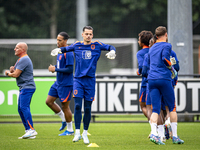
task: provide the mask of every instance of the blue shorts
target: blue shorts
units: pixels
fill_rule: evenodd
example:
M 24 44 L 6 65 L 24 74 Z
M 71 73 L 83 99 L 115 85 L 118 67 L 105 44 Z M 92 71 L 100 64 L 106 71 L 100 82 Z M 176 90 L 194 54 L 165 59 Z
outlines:
M 165 105 L 166 107 L 164 100 L 162 96 L 161 97 L 161 108 L 162 110 L 166 110 Z
M 66 102 L 71 100 L 71 96 L 73 88 L 73 86 L 60 86 L 56 84 L 56 81 L 51 87 L 48 94 L 49 95 L 53 97 L 59 97 L 61 102 Z
M 139 97 L 139 102 L 146 102 L 146 86 L 141 86 Z
M 151 105 L 151 100 L 149 90 L 149 86 L 147 82 L 146 86 L 147 84 L 146 89 L 146 105 Z
M 84 77 L 78 78 L 74 77 L 73 92 L 73 97 L 85 98 L 84 99 L 84 100 L 91 101 L 95 100 L 94 99 L 95 93 L 95 85 L 96 81 L 95 77 Z
M 176 111 L 175 99 L 174 90 L 172 86 L 172 84 L 170 80 L 159 79 L 157 80 L 148 80 L 149 86 L 149 90 L 152 102 L 152 106 L 153 108 L 152 112 L 154 112 L 160 114 L 161 106 L 161 96 L 163 96 L 163 99 L 166 106 L 168 106 L 169 110 L 169 112 L 174 111 Z

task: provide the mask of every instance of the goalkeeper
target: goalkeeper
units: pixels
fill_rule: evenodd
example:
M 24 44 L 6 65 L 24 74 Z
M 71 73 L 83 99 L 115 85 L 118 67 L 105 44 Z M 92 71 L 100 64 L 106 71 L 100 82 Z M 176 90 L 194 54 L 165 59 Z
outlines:
M 75 128 L 76 128 L 74 137 L 73 142 L 78 142 L 81 138 L 80 129 L 82 117 L 81 109 L 82 107 L 82 99 L 84 99 L 84 111 L 83 122 L 84 128 L 82 136 L 84 144 L 89 144 L 89 140 L 87 136 L 87 132 L 91 118 L 91 106 L 95 96 L 95 86 L 96 80 L 95 75 L 97 62 L 101 54 L 101 51 L 104 50 L 109 51 L 106 55 L 108 59 L 115 59 L 116 54 L 115 53 L 116 50 L 114 46 L 102 43 L 99 41 L 92 41 L 93 35 L 93 28 L 90 26 L 85 26 L 83 29 L 82 38 L 83 36 L 83 41 L 78 41 L 69 46 L 54 49 L 51 54 L 53 55 L 57 55 L 57 54 L 62 52 L 63 53 L 67 52 L 74 51 L 75 55 L 76 64 L 75 65 L 75 73 L 73 87 L 73 92 L 75 105 L 74 114 Z

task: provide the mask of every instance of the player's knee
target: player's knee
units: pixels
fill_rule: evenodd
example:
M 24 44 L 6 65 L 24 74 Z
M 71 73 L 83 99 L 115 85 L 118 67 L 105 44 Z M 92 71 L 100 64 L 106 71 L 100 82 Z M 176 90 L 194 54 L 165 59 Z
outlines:
M 146 103 L 144 102 L 140 102 L 141 109 L 146 108 Z
M 81 106 L 79 104 L 75 104 L 75 109 L 77 110 L 81 110 Z
M 87 107 L 84 109 L 85 113 L 90 113 L 91 111 L 91 107 Z
M 50 102 L 46 100 L 46 104 L 47 106 L 51 106 Z
M 48 100 L 46 100 L 46 105 L 48 106 L 52 106 L 53 104 L 54 103 Z

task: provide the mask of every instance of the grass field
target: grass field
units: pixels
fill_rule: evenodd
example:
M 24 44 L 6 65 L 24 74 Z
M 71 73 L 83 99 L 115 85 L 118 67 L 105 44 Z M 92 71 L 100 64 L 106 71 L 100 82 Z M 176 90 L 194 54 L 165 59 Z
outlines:
M 114 115 L 103 115 L 100 114 L 96 115 L 95 121 L 100 122 L 120 121 L 124 122 L 127 121 L 132 121 L 147 122 L 147 119 L 143 116 L 145 115 L 134 115 L 130 114 Z M 33 115 L 33 121 L 36 122 L 60 122 L 60 118 L 56 115 Z M 10 123 L 21 122 L 20 116 L 18 115 L 0 115 L 0 123 Z M 74 117 L 71 118 L 74 119 Z M 90 120 L 93 121 L 93 119 Z
M 155 149 L 184 150 L 189 150 L 200 149 L 200 123 L 196 122 L 192 123 L 178 123 L 178 135 L 186 142 L 182 145 L 173 144 L 171 139 L 166 142 L 166 145 L 157 145 L 149 141 L 147 137 L 150 132 L 150 127 L 148 123 L 91 123 L 89 129 L 90 136 L 88 136 L 91 143 L 95 143 L 100 147 L 87 147 L 81 139 L 79 142 L 74 143 L 72 142 L 73 136 L 58 136 L 58 134 L 63 133 L 57 130 L 60 128 L 61 123 L 35 123 L 34 126 L 38 134 L 36 139 L 23 139 L 19 140 L 18 137 L 24 135 L 24 128 L 22 123 L 12 123 L 9 121 L 13 121 L 13 119 L 5 121 L 5 117 L 0 117 L 0 122 L 9 122 L 11 123 L 0 123 L 0 150 L 12 150 L 10 149 L 18 150 L 22 150 L 26 149 L 33 150 L 64 150 L 68 149 L 72 150 L 93 149 L 112 150 L 116 150 L 129 149 L 127 150 L 135 149 L 141 150 L 152 149 L 157 150 Z M 145 119 L 144 117 L 138 116 L 139 118 L 136 117 L 136 120 Z M 38 119 L 34 118 L 33 120 L 35 121 Z M 116 118 L 111 116 L 111 119 Z M 124 116 L 120 118 L 125 118 Z M 108 116 L 104 118 L 108 118 Z M 55 121 L 59 121 L 59 119 Z M 55 116 L 54 121 L 56 117 Z M 42 120 L 48 120 L 47 119 Z

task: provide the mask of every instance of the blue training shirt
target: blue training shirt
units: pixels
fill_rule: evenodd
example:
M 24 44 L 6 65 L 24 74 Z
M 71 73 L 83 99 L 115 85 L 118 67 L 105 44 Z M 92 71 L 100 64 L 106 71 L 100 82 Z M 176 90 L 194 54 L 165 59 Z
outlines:
M 102 43 L 98 40 L 93 42 L 90 44 L 86 45 L 82 42 L 84 41 L 78 41 L 69 46 L 65 47 L 61 47 L 62 54 L 63 53 L 71 51 L 74 51 L 75 55 L 76 64 L 75 65 L 75 77 L 82 77 L 84 76 L 95 77 L 96 68 L 97 62 L 101 54 L 101 50 L 106 50 L 108 51 L 113 50 L 117 51 L 116 50 L 114 46 Z
M 74 56 L 73 52 L 68 52 L 70 53 L 58 54 L 57 57 L 57 63 L 56 68 L 60 69 L 61 68 L 66 68 L 66 66 L 71 65 L 73 66 L 74 64 Z M 65 73 L 57 71 L 57 78 L 56 83 L 60 85 L 66 86 L 70 86 L 73 85 L 73 72 L 71 73 Z
M 144 59 L 142 71 L 142 76 L 146 77 L 147 78 L 149 71 L 150 66 L 149 65 L 149 53 L 147 53 L 144 55 Z
M 139 74 L 143 73 L 142 72 L 142 70 L 144 59 L 145 53 L 146 55 L 149 51 L 149 49 L 147 46 L 137 52 L 137 57 L 139 70 Z M 142 75 L 142 79 L 141 86 L 146 86 L 147 78 L 143 76 Z
M 167 66 L 171 65 L 170 60 L 171 51 L 171 47 L 172 47 L 170 43 L 162 42 L 157 42 L 150 48 L 149 52 L 150 68 L 150 70 L 148 76 L 148 80 L 151 79 L 162 79 L 171 80 L 171 71 L 165 66 Z
M 18 69 L 22 71 L 22 72 L 19 77 L 16 78 L 17 85 L 19 88 L 19 90 L 26 89 L 34 89 L 36 88 L 35 83 L 33 77 L 33 65 L 31 60 L 27 54 L 23 56 L 18 59 L 14 67 L 14 69 Z

